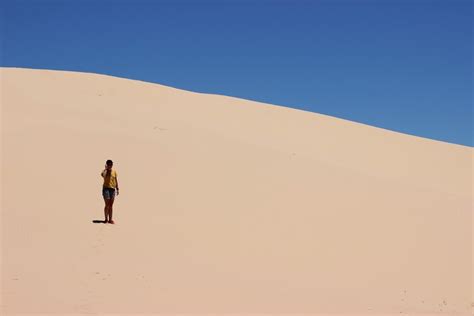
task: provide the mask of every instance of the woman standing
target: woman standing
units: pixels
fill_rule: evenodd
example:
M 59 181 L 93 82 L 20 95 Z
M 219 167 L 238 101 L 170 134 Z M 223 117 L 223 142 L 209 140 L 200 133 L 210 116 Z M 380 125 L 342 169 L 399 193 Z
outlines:
M 105 168 L 100 175 L 104 178 L 102 193 L 105 203 L 104 213 L 105 215 L 105 219 L 104 223 L 114 224 L 114 221 L 112 219 L 113 206 L 115 195 L 115 190 L 117 190 L 117 197 L 119 194 L 119 189 L 118 185 L 117 172 L 111 168 L 114 166 L 112 160 L 107 160 L 106 163 Z

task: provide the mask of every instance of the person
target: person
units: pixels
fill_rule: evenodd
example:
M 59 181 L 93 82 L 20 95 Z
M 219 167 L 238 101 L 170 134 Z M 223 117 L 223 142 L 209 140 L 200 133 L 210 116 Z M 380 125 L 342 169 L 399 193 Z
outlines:
M 105 206 L 104 211 L 105 219 L 104 223 L 116 224 L 115 223 L 112 218 L 113 210 L 113 206 L 115 195 L 115 191 L 117 191 L 117 197 L 119 194 L 119 189 L 117 175 L 117 171 L 112 169 L 113 165 L 112 159 L 111 161 L 110 159 L 106 161 L 105 169 L 101 173 L 101 175 L 104 179 L 102 190 L 102 194 L 105 202 Z

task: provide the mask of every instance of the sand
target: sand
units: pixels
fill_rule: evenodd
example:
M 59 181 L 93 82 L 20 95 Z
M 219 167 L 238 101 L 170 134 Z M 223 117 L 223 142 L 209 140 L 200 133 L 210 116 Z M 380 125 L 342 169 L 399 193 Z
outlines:
M 299 315 L 471 315 L 473 301 L 473 148 L 400 133 L 320 114 L 226 96 L 197 93 L 141 81 L 88 73 L 0 67 L 2 131 L 1 278 L 1 315 L 149 315 L 154 314 L 249 315 L 274 314 Z M 112 207 L 115 225 L 92 222 L 104 219 L 101 172 L 106 160 L 113 159 L 121 190 Z

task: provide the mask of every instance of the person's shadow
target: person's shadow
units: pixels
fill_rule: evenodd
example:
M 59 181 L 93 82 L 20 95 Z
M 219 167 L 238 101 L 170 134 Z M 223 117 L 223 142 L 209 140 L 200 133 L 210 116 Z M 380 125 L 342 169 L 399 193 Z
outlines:
M 96 223 L 103 223 L 101 224 L 105 223 L 105 220 L 94 220 L 91 222 Z

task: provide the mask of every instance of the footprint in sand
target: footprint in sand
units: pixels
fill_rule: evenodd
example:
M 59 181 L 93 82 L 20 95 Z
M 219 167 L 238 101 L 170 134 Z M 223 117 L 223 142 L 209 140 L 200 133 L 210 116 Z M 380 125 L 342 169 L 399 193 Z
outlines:
M 168 129 L 164 128 L 160 128 L 156 126 L 154 126 L 155 131 L 157 129 L 159 129 L 160 131 L 164 131 Z
M 74 306 L 74 310 L 75 308 L 78 312 L 86 314 L 90 314 L 94 312 L 91 311 L 90 303 L 88 302 L 83 302 L 85 303 L 81 303 Z

